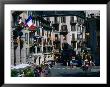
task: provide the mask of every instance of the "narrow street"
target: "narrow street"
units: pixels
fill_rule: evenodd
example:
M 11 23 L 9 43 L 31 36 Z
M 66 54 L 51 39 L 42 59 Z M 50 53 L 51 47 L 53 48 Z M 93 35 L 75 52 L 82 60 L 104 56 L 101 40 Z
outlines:
M 84 76 L 89 77 L 99 77 L 100 76 L 99 72 L 100 74 L 100 70 L 99 66 L 95 66 L 90 70 L 92 71 L 85 72 L 79 67 L 70 68 L 70 66 L 63 66 L 61 65 L 63 64 L 59 63 L 55 65 L 50 69 L 50 75 L 48 76 L 55 77 L 86 77 Z

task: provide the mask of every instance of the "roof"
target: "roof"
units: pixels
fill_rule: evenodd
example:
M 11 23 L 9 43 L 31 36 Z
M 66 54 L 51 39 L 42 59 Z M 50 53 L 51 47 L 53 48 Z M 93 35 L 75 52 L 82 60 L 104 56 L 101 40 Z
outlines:
M 83 11 L 33 11 L 34 16 L 36 14 L 38 16 L 47 17 L 60 16 L 78 16 L 82 18 L 85 18 L 86 16 L 85 12 Z

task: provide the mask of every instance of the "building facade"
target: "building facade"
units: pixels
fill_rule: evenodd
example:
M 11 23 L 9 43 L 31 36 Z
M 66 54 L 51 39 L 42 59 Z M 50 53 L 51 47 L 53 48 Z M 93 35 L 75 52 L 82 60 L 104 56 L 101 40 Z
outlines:
M 16 45 L 12 43 L 16 41 L 12 38 L 11 49 L 12 53 L 11 57 L 12 65 L 14 64 L 14 61 L 16 61 L 16 64 L 25 63 L 36 63 L 37 65 L 41 65 L 39 64 L 46 62 L 50 60 L 55 60 L 56 54 L 60 55 L 60 51 L 63 50 L 63 45 L 64 43 L 68 43 L 72 49 L 73 48 L 76 52 L 77 55 L 81 50 L 81 46 L 82 48 L 83 43 L 85 40 L 85 34 L 86 28 L 84 24 L 85 22 L 85 13 L 82 11 L 73 11 L 73 14 L 70 10 L 70 12 L 62 12 L 54 11 L 50 12 L 42 11 L 27 11 L 23 12 L 16 16 L 20 16 L 21 17 L 23 22 L 31 15 L 32 16 L 32 20 L 35 25 L 36 25 L 36 29 L 34 30 L 29 30 L 29 28 L 28 27 L 24 27 L 22 30 L 23 34 L 21 37 L 19 35 L 16 40 L 17 44 L 16 50 L 15 48 L 14 50 L 14 45 Z M 23 46 L 21 50 L 20 45 L 21 47 L 20 41 L 24 42 L 23 43 Z M 12 27 L 12 30 L 15 30 L 15 27 Z M 13 21 L 12 22 L 13 25 L 13 22 L 15 26 L 15 21 Z M 82 14 L 83 12 L 83 17 L 81 16 Z M 13 37 L 13 32 L 12 35 Z M 12 19 L 13 20 L 13 16 Z M 63 14 L 65 15 L 62 15 Z

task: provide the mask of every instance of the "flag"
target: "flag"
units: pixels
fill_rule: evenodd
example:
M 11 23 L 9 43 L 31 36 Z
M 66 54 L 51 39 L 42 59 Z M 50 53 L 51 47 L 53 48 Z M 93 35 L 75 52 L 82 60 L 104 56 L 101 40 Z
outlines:
M 32 22 L 32 16 L 29 16 L 27 20 L 26 21 L 25 25 L 27 25 L 28 26 L 30 30 L 35 30 L 36 29 L 36 25 L 33 23 Z

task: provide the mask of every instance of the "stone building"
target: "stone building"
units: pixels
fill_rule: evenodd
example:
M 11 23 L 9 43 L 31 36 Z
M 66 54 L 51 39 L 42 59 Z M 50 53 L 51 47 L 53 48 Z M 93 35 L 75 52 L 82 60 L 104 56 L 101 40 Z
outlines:
M 32 17 L 33 23 L 38 27 L 33 31 L 30 30 L 26 27 L 22 29 L 23 34 L 20 39 L 23 41 L 23 47 L 20 51 L 19 37 L 17 37 L 18 42 L 17 47 L 14 51 L 13 46 L 14 48 L 13 41 L 14 41 L 12 37 L 12 41 L 11 48 L 12 53 L 11 56 L 12 65 L 15 63 L 13 62 L 15 57 L 16 56 L 16 64 L 25 63 L 35 63 L 38 65 L 39 65 L 44 62 L 51 60 L 55 60 L 55 53 L 59 53 L 59 55 L 63 47 L 63 43 L 68 43 L 71 47 L 72 48 L 76 51 L 76 54 L 81 51 L 82 44 L 85 40 L 85 31 L 86 29 L 84 24 L 85 20 L 85 12 L 83 11 L 25 11 L 21 12 L 17 12 L 20 14 L 16 15 L 21 17 L 23 22 L 31 15 Z M 15 27 L 15 22 L 16 21 L 12 21 L 12 25 L 13 24 L 13 22 Z M 13 30 L 16 28 L 14 27 L 12 27 L 12 31 Z M 16 12 L 17 11 L 13 12 L 16 13 Z M 16 20 L 15 17 L 14 20 Z M 13 32 L 12 35 L 13 37 Z M 12 19 L 13 20 L 13 16 Z M 15 53 L 16 55 L 14 55 Z M 20 60 L 21 58 L 21 62 Z

